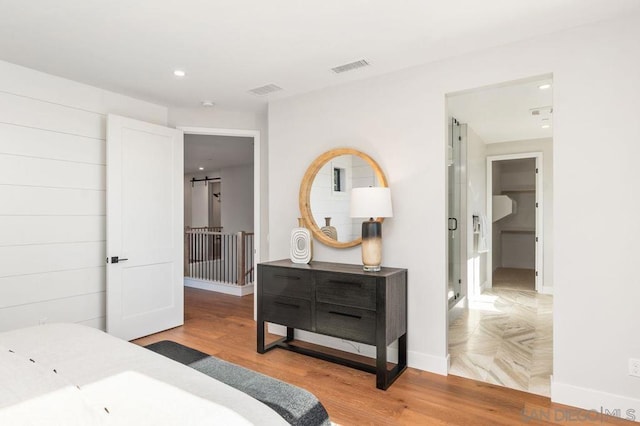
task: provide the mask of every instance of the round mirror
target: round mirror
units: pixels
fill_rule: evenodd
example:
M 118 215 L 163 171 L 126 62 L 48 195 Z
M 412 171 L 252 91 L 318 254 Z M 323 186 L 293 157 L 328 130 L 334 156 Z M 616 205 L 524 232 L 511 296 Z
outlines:
M 361 230 L 362 218 L 350 218 L 350 198 L 352 188 L 375 186 L 388 187 L 386 177 L 379 166 L 371 157 L 357 150 L 348 148 L 341 148 L 329 151 L 319 156 L 308 168 L 301 183 L 299 202 L 301 214 L 307 227 L 317 240 L 332 247 L 340 248 L 351 247 L 361 243 Z

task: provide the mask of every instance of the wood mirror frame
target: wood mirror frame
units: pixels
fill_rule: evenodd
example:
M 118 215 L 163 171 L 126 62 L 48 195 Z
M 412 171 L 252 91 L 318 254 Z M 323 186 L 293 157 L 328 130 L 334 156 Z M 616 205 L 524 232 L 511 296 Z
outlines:
M 322 232 L 319 226 L 315 221 L 311 208 L 310 201 L 310 196 L 312 185 L 317 174 L 322 167 L 334 158 L 345 155 L 353 155 L 359 157 L 371 166 L 381 187 L 388 187 L 387 179 L 379 165 L 368 155 L 360 151 L 349 148 L 338 148 L 325 152 L 314 160 L 307 170 L 302 180 L 299 193 L 299 204 L 301 215 L 307 228 L 311 231 L 314 237 L 323 244 L 336 248 L 346 248 L 355 246 L 361 244 L 361 237 L 350 241 L 343 242 L 330 238 Z M 382 221 L 384 219 L 380 218 L 378 220 Z

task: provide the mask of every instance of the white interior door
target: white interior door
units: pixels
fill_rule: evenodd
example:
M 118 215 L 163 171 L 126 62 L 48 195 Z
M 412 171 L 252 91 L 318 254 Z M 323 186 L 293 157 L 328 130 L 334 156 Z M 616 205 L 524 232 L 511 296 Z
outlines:
M 106 291 L 107 307 L 107 333 L 129 340 L 181 325 L 184 319 L 183 264 L 183 136 L 182 131 L 109 114 L 107 122 L 107 283 Z

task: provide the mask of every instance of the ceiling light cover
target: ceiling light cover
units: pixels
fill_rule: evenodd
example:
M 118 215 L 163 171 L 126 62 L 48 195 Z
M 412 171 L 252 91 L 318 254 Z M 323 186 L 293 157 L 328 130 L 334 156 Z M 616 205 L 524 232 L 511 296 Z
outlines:
M 182 77 L 186 76 L 186 72 L 185 71 L 180 69 L 177 69 L 173 71 L 174 76 L 178 77 Z
M 546 84 L 542 84 L 537 87 L 541 90 L 546 90 L 550 88 L 551 88 L 551 84 L 549 83 L 544 83 Z

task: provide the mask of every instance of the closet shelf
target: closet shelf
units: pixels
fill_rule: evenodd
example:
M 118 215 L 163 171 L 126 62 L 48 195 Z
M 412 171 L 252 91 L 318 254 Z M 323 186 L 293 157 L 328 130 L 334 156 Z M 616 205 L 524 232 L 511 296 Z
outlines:
M 503 233 L 522 234 L 535 234 L 535 229 L 517 229 L 513 228 L 515 229 L 501 229 L 500 232 Z
M 502 194 L 511 193 L 535 193 L 536 190 L 535 187 L 511 187 L 507 188 L 502 188 L 501 191 Z
M 510 197 L 506 195 L 493 195 L 492 199 L 493 203 L 492 210 L 492 222 L 495 222 L 503 218 L 516 212 L 517 208 L 517 203 Z

